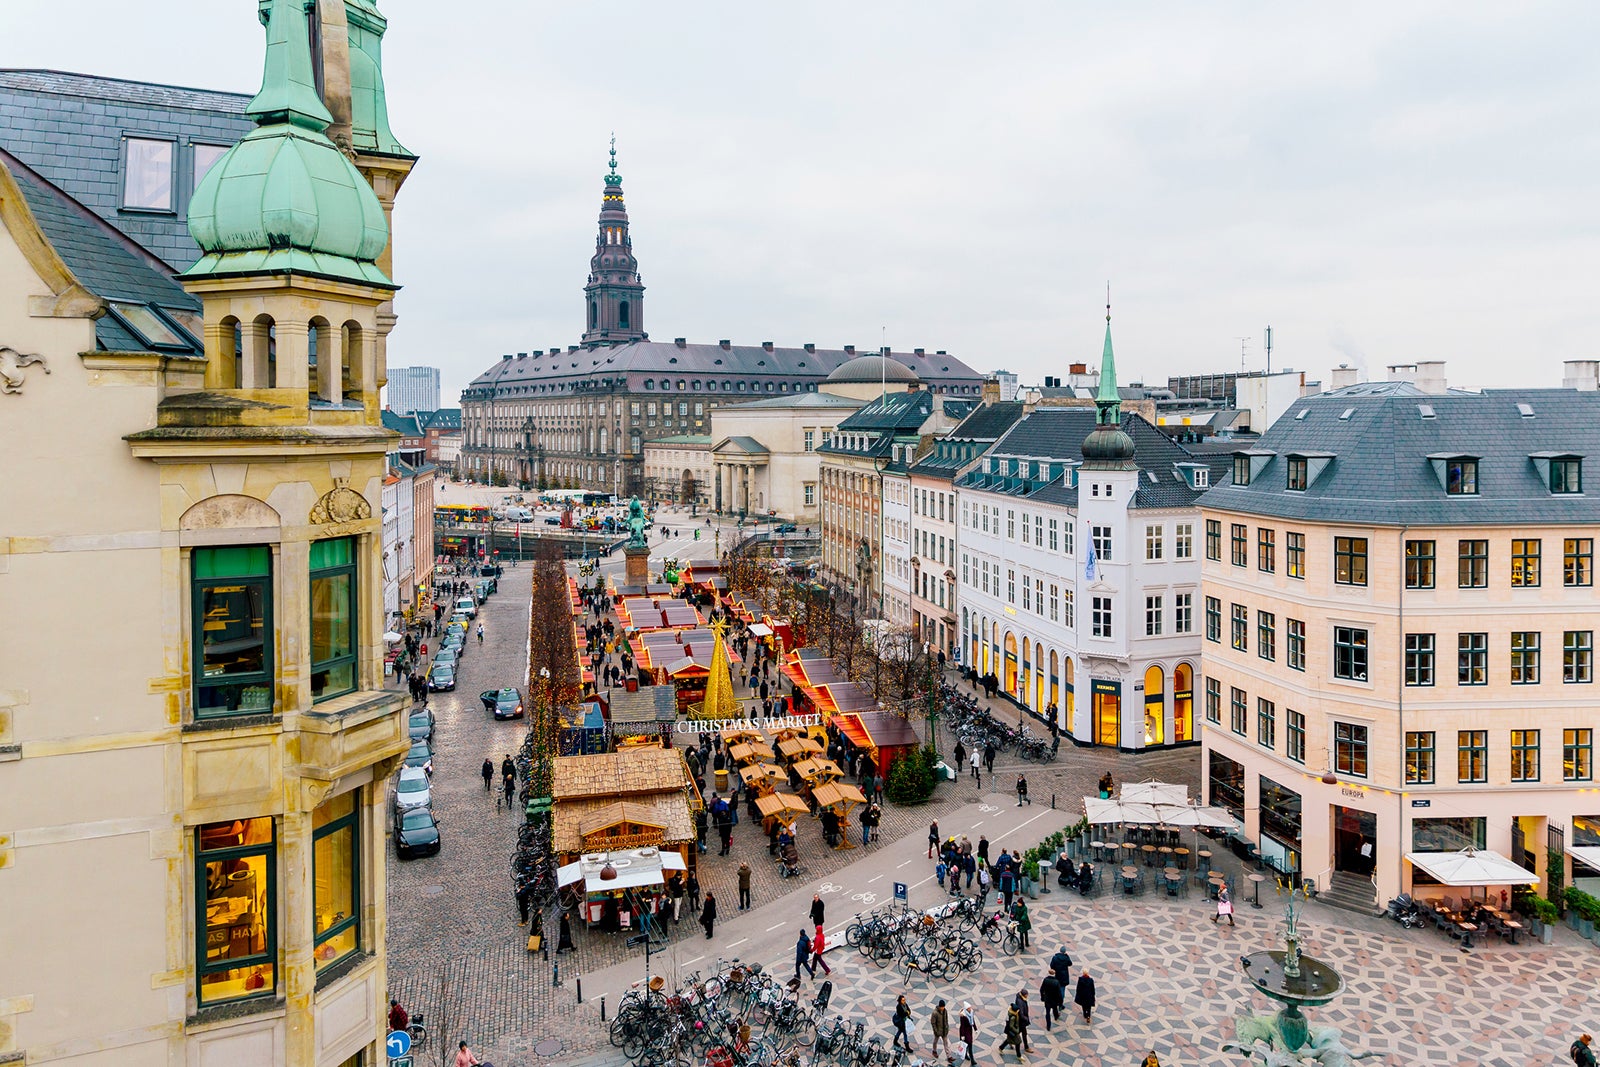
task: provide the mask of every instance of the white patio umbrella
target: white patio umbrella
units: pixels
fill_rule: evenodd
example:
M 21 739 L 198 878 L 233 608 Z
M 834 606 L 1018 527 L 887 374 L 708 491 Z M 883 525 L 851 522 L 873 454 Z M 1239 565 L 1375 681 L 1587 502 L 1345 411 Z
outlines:
M 1091 824 L 1154 824 L 1161 821 L 1154 805 L 1139 803 L 1129 803 L 1117 800 L 1105 800 L 1095 797 L 1083 797 L 1086 816 Z
M 1180 784 L 1164 783 L 1153 779 L 1122 786 L 1119 799 L 1124 802 L 1146 804 L 1171 805 L 1189 804 L 1188 787 Z
M 1406 854 L 1406 859 L 1444 885 L 1463 887 L 1497 886 L 1540 883 L 1540 876 L 1527 870 L 1495 851 L 1467 848 L 1456 852 L 1412 852 Z
M 401 642 L 405 639 L 402 634 L 392 631 L 388 631 L 382 635 L 384 640 L 388 643 L 393 644 Z

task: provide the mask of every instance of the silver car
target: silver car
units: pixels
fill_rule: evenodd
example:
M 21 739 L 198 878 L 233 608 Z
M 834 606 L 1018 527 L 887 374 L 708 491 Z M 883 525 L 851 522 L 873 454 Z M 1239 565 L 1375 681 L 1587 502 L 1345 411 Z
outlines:
M 431 800 L 431 792 L 427 771 L 421 767 L 402 767 L 397 778 L 394 804 L 395 810 L 401 812 L 413 808 L 430 806 Z

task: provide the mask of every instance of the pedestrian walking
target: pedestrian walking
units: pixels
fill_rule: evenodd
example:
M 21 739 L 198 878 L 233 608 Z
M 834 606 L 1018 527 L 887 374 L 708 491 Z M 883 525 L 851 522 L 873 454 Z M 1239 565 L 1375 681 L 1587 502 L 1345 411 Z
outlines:
M 509 811 L 513 803 L 516 785 L 515 774 L 506 774 L 503 780 L 504 794 L 504 803 Z
M 1019 774 L 1016 783 L 1016 790 L 1019 807 L 1026 803 L 1031 806 L 1031 800 L 1028 793 L 1028 783 L 1025 775 Z
M 985 835 L 981 834 L 976 849 L 977 857 L 988 864 L 990 845 Z
M 716 900 L 713 892 L 707 891 L 702 905 L 700 921 L 705 931 L 706 940 L 712 939 L 716 915 Z
M 937 820 L 934 820 L 930 825 L 928 832 L 927 849 L 927 858 L 932 859 L 939 845 L 940 833 Z
M 1059 1020 L 1064 1003 L 1065 993 L 1062 983 L 1053 971 L 1047 971 L 1041 982 L 1039 991 L 1044 1014 L 1044 1026 L 1049 1032 L 1053 1020 Z
M 1002 1054 L 1008 1046 L 1014 1047 L 1019 1063 L 1024 1057 L 1022 1042 L 1022 1024 L 1015 1005 L 1009 1008 L 1004 1026 L 1004 1036 L 997 1051 Z
M 1050 961 L 1050 968 L 1061 984 L 1064 993 L 1070 984 L 1070 969 L 1073 963 L 1064 945 L 1052 957 Z
M 1092 1015 L 1096 1002 L 1096 988 L 1094 980 L 1086 968 L 1080 975 L 1076 984 L 1074 1000 L 1082 1012 L 1085 1022 L 1092 1022 Z
M 811 939 L 802 928 L 798 933 L 794 949 L 795 959 L 795 979 L 799 981 L 801 969 L 806 969 L 811 977 L 815 978 L 815 969 L 810 963 L 812 952 L 812 944 Z
M 822 926 L 825 922 L 825 904 L 819 894 L 814 893 L 810 908 L 810 917 L 812 925 L 817 926 Z
M 979 910 L 981 911 L 985 908 L 987 899 L 991 888 L 991 875 L 986 862 L 979 860 L 977 877 L 979 888 L 978 892 Z
M 965 747 L 962 741 L 958 739 L 953 750 L 954 762 L 958 767 L 966 763 L 967 753 Z
M 984 751 L 984 763 L 986 772 L 992 775 L 994 762 L 997 754 L 997 749 L 993 742 L 986 743 Z
M 982 753 L 976 746 L 970 754 L 970 761 L 971 775 L 974 781 L 981 785 L 981 778 L 980 769 L 982 758 Z
M 1236 926 L 1233 915 L 1234 908 L 1227 889 L 1224 887 L 1219 890 L 1216 912 L 1212 917 L 1213 923 L 1218 923 L 1222 918 L 1226 918 L 1230 926 Z
M 741 862 L 738 871 L 739 905 L 738 910 L 746 910 L 750 909 L 751 869 L 747 862 Z
M 907 1027 L 911 1020 L 912 1015 L 904 995 L 898 995 L 892 1018 L 895 1029 L 895 1033 L 892 1043 L 892 1047 L 903 1043 L 908 1052 L 912 1047 L 907 1031 Z
M 1574 1041 L 1568 1053 L 1577 1067 L 1596 1067 L 1596 1056 L 1591 1048 L 1592 1036 L 1584 1032 Z
M 812 955 L 810 960 L 811 972 L 814 977 L 816 967 L 821 966 L 824 971 L 825 975 L 831 975 L 831 969 L 824 958 L 826 943 L 823 926 L 819 924 L 815 926 L 815 931 L 812 941 Z
M 1019 1017 L 1020 1045 L 1020 1052 L 1024 1053 L 1031 1052 L 1031 1044 L 1028 1034 L 1028 1030 L 1031 1023 L 1031 1014 L 1027 990 L 1020 990 L 1013 1002 L 1013 1008 Z
M 691 913 L 700 913 L 702 904 L 700 884 L 695 873 L 691 872 L 688 876 L 686 886 L 686 893 Z
M 970 1002 L 964 1002 L 958 1022 L 958 1036 L 961 1042 L 965 1047 L 965 1059 L 970 1067 L 975 1067 L 975 1057 L 974 1046 L 976 1042 L 976 1027 L 975 1016 Z
M 486 757 L 481 768 L 481 774 L 485 784 L 486 793 L 491 792 L 495 768 L 492 758 Z
M 949 1039 L 949 1025 L 948 1014 L 945 999 L 940 999 L 930 1015 L 930 1025 L 933 1037 L 931 1056 L 936 1058 L 939 1052 L 940 1044 L 943 1043 L 947 1061 L 953 1062 Z
M 672 920 L 675 926 L 679 923 L 683 897 L 685 893 L 682 877 L 675 874 L 668 883 L 667 888 L 670 904 Z
M 518 886 L 515 897 L 519 913 L 519 925 L 526 926 L 529 920 L 529 912 L 531 901 L 531 887 L 525 883 Z
M 975 855 L 969 850 L 962 855 L 962 863 L 965 876 L 965 888 L 970 891 L 976 873 L 977 865 Z
M 556 951 L 558 955 L 566 951 L 575 951 L 570 922 L 568 914 L 563 910 L 559 916 L 558 937 L 558 946 Z

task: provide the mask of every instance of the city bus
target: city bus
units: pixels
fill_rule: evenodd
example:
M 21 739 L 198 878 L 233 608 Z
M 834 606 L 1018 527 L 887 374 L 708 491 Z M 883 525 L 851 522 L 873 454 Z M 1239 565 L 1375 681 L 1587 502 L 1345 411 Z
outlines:
M 452 523 L 484 523 L 492 520 L 491 510 L 488 506 L 460 504 L 442 504 L 435 507 L 435 522 Z

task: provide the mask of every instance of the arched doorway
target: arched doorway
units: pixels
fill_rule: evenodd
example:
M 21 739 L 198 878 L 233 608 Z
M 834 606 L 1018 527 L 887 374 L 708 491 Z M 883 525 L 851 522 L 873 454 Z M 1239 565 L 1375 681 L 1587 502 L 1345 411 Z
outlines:
M 1032 645 L 1029 639 L 1025 638 L 1022 641 L 1022 662 L 1021 685 L 1018 695 L 1021 702 L 1024 706 L 1028 706 L 1031 688 L 1032 676 Z
M 1017 644 L 1015 635 L 1007 630 L 1004 640 L 1004 688 L 1007 693 L 1014 696 L 1017 692 L 1018 665 Z
M 1064 693 L 1065 719 L 1066 729 L 1069 734 L 1073 734 L 1075 730 L 1075 700 L 1074 679 L 1075 671 L 1073 658 L 1064 657 L 1064 672 L 1065 682 Z
M 1164 673 L 1159 665 L 1152 664 L 1145 672 L 1144 683 L 1145 722 L 1143 737 L 1145 747 L 1164 745 L 1164 714 L 1165 710 L 1164 693 Z
M 1059 708 L 1060 693 L 1059 678 L 1059 656 L 1055 650 L 1051 650 L 1049 657 L 1049 702 L 1047 706 L 1056 709 L 1051 717 L 1060 725 Z
M 1193 741 L 1193 669 L 1188 663 L 1179 663 L 1174 669 L 1173 681 L 1174 733 L 1173 742 L 1178 743 Z

